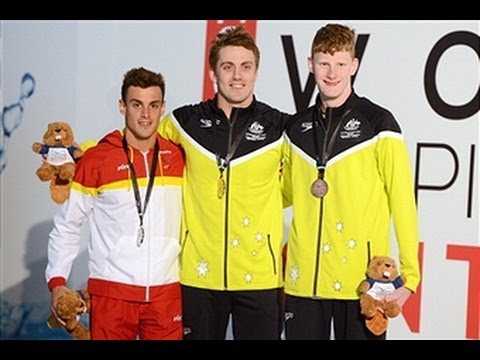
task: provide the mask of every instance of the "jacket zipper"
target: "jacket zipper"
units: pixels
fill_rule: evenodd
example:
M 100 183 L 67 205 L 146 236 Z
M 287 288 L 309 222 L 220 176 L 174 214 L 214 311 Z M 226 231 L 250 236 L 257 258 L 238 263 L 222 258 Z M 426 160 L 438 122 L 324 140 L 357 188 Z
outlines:
M 224 244 L 224 290 L 228 289 L 228 248 L 229 218 L 229 194 L 230 172 L 230 163 L 228 163 L 226 170 L 225 208 L 225 221 Z M 235 108 L 232 108 L 232 119 L 228 120 L 229 126 L 229 133 L 227 151 L 232 147 L 233 132 L 237 117 L 238 117 L 239 109 Z
M 145 299 L 147 302 L 150 301 L 150 247 L 151 243 L 150 239 L 146 239 L 147 247 L 147 259 L 146 263 L 147 268 L 146 289 L 145 295 L 146 299 Z M 148 160 L 148 153 L 144 153 L 142 152 L 144 163 L 144 164 L 146 171 L 146 178 L 148 179 L 150 176 L 150 172 Z M 147 229 L 145 236 L 147 237 L 150 233 L 150 226 L 148 226 Z
M 319 203 L 319 222 L 317 236 L 317 249 L 315 263 L 315 270 L 313 286 L 313 296 L 316 297 L 318 289 L 318 280 L 320 272 L 320 262 L 322 241 L 323 229 L 322 224 L 323 220 L 324 200 L 321 196 Z M 327 116 L 328 125 L 323 127 L 323 131 L 327 132 L 331 125 L 332 117 L 332 109 L 328 107 L 328 118 Z M 324 137 L 324 141 L 328 141 L 327 136 L 328 138 L 328 133 L 326 133 Z M 321 119 L 318 120 L 321 121 Z M 317 134 L 314 135 L 317 136 Z

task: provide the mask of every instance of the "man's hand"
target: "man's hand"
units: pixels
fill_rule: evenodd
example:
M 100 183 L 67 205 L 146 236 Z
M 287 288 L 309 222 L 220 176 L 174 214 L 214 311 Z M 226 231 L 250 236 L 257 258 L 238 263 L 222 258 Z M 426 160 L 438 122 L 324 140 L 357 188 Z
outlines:
M 68 290 L 69 289 L 65 286 L 57 286 L 51 290 L 51 299 L 50 308 L 52 312 L 56 318 L 58 322 L 65 326 L 66 325 L 64 321 L 59 317 L 56 311 L 57 304 L 60 297 L 64 295 Z
M 390 294 L 385 297 L 385 301 L 394 301 L 402 307 L 406 302 L 413 292 L 407 288 L 403 286 L 396 289 Z

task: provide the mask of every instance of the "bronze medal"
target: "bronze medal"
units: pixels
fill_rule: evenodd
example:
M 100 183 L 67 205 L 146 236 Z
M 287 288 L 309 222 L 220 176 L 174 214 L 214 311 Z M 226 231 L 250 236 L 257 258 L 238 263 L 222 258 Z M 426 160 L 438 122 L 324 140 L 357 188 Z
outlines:
M 313 182 L 310 189 L 313 196 L 320 198 L 326 195 L 328 191 L 328 184 L 322 179 L 319 178 Z
M 222 199 L 225 193 L 225 191 L 226 187 L 225 182 L 223 178 L 219 178 L 217 186 L 217 197 L 220 199 Z

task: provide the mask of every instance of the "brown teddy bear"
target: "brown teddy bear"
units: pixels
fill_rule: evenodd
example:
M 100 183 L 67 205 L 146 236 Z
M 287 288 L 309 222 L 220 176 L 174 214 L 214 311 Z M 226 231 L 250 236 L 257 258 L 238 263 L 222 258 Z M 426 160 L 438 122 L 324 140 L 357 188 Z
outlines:
M 33 143 L 32 148 L 34 152 L 42 155 L 43 159 L 41 166 L 37 169 L 36 174 L 41 181 L 50 181 L 50 196 L 55 203 L 61 204 L 68 199 L 72 180 L 75 172 L 76 166 L 75 161 L 83 156 L 83 152 L 74 142 L 74 137 L 72 129 L 67 122 L 58 121 L 49 123 L 46 131 L 43 137 L 43 143 L 37 142 Z
M 47 324 L 50 329 L 58 328 L 62 328 L 68 332 L 73 337 L 80 340 L 90 340 L 90 332 L 79 320 L 81 314 L 86 313 L 90 311 L 90 297 L 86 289 L 79 291 L 75 291 L 68 288 L 66 293 L 60 296 L 56 305 L 56 311 L 58 316 L 63 323 L 58 321 L 57 317 L 52 313 L 48 319 Z
M 396 317 L 401 311 L 401 307 L 394 301 L 385 301 L 386 295 L 391 294 L 395 289 L 404 285 L 406 280 L 403 274 L 399 275 L 398 269 L 394 260 L 387 256 L 374 256 L 369 263 L 365 279 L 361 281 L 357 289 L 360 301 L 361 313 L 365 316 L 366 326 L 372 333 L 378 336 L 382 334 L 386 331 L 388 324 L 388 318 Z

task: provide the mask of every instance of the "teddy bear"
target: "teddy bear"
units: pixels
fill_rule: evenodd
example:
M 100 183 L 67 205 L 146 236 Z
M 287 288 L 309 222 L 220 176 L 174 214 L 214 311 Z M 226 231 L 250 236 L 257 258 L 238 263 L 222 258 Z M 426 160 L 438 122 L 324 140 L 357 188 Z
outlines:
M 394 301 L 386 301 L 385 297 L 396 289 L 404 285 L 406 281 L 404 274 L 399 274 L 396 263 L 390 256 L 374 256 L 369 263 L 367 269 L 366 278 L 362 280 L 357 288 L 360 302 L 361 314 L 365 316 L 366 327 L 374 334 L 378 336 L 384 333 L 388 326 L 388 318 L 396 317 L 401 311 L 400 305 Z
M 42 155 L 43 159 L 41 166 L 37 169 L 36 174 L 41 181 L 50 181 L 50 195 L 52 200 L 58 204 L 62 204 L 68 199 L 72 180 L 76 169 L 76 165 L 75 161 L 81 157 L 84 152 L 74 142 L 74 135 L 71 127 L 67 122 L 59 121 L 49 123 L 43 137 L 43 143 L 35 142 L 31 145 L 34 152 Z
M 67 288 L 66 292 L 59 297 L 56 306 L 56 310 L 58 318 L 52 313 L 47 320 L 47 324 L 50 329 L 58 328 L 62 328 L 68 332 L 73 338 L 80 340 L 90 340 L 90 332 L 80 321 L 80 315 L 90 311 L 90 297 L 86 289 L 79 291 L 75 291 L 71 289 Z M 61 323 L 58 319 L 59 317 L 62 322 Z

